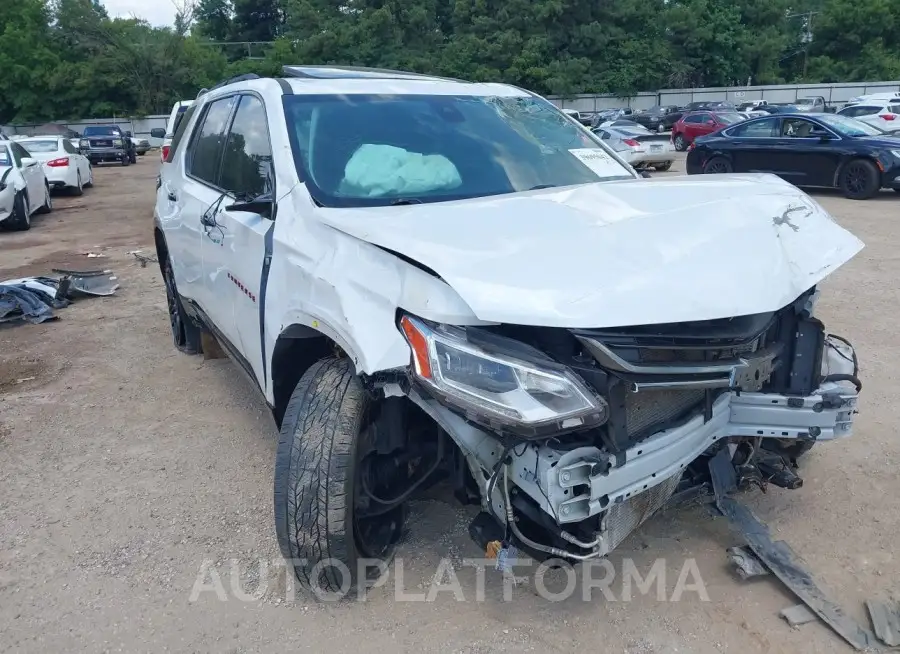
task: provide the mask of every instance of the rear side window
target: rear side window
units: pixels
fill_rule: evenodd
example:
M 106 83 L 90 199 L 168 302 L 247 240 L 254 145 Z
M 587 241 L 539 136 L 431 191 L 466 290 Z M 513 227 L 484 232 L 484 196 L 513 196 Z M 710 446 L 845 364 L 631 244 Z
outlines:
M 683 122 L 691 124 L 696 124 L 702 122 L 702 115 L 696 114 L 691 115 L 687 116 L 683 119 Z
M 219 186 L 219 174 L 224 144 L 225 130 L 235 102 L 235 95 L 210 102 L 193 134 L 190 151 L 188 153 L 187 170 L 188 174 L 213 186 Z
M 269 139 L 265 109 L 260 99 L 249 94 L 241 97 L 225 146 L 220 187 L 240 197 L 254 198 L 273 192 L 272 154 Z
M 173 159 L 179 144 L 182 141 L 188 125 L 194 112 L 194 104 L 185 111 L 179 114 L 179 118 L 176 122 L 177 126 L 175 130 L 173 140 L 170 146 L 166 160 L 166 163 L 170 163 Z
M 27 142 L 27 151 L 34 153 L 56 153 L 59 149 L 58 140 L 42 140 L 40 141 L 31 141 Z
M 861 116 L 878 114 L 882 107 L 874 106 L 855 106 L 843 110 L 840 114 L 852 118 Z
M 758 120 L 735 126 L 727 131 L 728 136 L 742 138 L 758 138 L 771 137 L 775 135 L 775 130 L 778 122 L 778 118 L 765 118 Z

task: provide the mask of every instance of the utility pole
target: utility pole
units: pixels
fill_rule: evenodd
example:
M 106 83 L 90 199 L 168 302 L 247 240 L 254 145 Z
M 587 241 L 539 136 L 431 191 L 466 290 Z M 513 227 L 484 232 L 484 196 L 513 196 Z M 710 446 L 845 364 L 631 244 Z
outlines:
M 813 38 L 812 29 L 813 17 L 821 12 L 815 11 L 807 11 L 809 12 L 796 13 L 787 15 L 787 19 L 796 18 L 802 18 L 804 23 L 804 31 L 801 40 L 804 45 L 803 50 L 804 54 L 803 69 L 802 77 L 806 78 L 808 69 L 809 55 L 809 48 Z

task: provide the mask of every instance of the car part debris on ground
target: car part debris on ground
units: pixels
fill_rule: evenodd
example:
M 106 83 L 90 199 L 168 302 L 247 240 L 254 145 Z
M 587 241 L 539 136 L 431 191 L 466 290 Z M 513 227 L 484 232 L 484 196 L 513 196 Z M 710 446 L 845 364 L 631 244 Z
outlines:
M 63 308 L 79 297 L 90 296 L 106 296 L 114 294 L 119 287 L 118 279 L 108 270 L 77 271 L 53 269 L 59 277 L 38 276 L 7 280 L 0 283 L 0 323 L 24 320 L 35 324 L 58 318 L 53 310 Z
M 741 577 L 750 569 L 754 572 L 746 577 L 760 576 L 758 572 L 763 566 L 801 600 L 806 608 L 813 613 L 857 651 L 879 651 L 883 649 L 872 632 L 860 625 L 825 594 L 802 564 L 800 559 L 786 542 L 772 540 L 768 527 L 755 516 L 752 511 L 731 495 L 738 489 L 740 471 L 733 465 L 726 450 L 721 450 L 708 461 L 716 507 L 728 520 L 732 530 L 746 539 L 747 547 L 739 548 L 743 555 L 738 563 Z M 897 632 L 891 632 L 888 618 L 890 611 L 881 610 L 877 604 L 874 615 L 871 602 L 869 609 L 880 638 L 893 637 Z M 793 626 L 806 623 L 805 613 L 795 606 L 781 614 Z M 875 621 L 876 614 L 886 619 Z M 731 560 L 736 562 L 736 558 L 732 553 Z

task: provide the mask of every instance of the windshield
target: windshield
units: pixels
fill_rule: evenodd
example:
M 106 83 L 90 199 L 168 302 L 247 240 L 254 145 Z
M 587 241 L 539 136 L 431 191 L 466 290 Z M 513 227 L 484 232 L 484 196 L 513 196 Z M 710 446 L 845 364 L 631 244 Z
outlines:
M 120 136 L 121 132 L 120 128 L 116 126 L 89 126 L 84 128 L 83 133 L 83 137 L 96 136 Z
M 635 177 L 627 167 L 615 160 L 591 133 L 568 119 L 546 100 L 533 97 L 496 97 L 421 95 L 295 95 L 283 97 L 287 123 L 297 171 L 316 200 L 324 206 L 355 207 L 453 200 Z
M 720 113 L 715 115 L 718 118 L 719 122 L 728 125 L 743 121 L 746 118 L 740 114 L 736 113 Z
M 843 136 L 853 137 L 868 136 L 876 136 L 884 134 L 883 131 L 858 120 L 846 116 L 836 115 L 824 115 L 818 117 L 822 122 L 836 131 Z
M 59 149 L 58 141 L 54 140 L 42 140 L 38 141 L 28 141 L 22 142 L 23 147 L 31 153 L 50 153 L 57 152 Z

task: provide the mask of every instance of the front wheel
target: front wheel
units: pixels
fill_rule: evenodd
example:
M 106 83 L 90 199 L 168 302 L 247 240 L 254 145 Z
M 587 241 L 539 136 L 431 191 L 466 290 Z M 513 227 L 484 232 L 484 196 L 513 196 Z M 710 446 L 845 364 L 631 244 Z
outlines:
M 686 150 L 688 146 L 688 144 L 686 140 L 682 134 L 677 134 L 674 138 L 674 146 L 677 151 L 682 152 Z
M 121 165 L 124 167 L 129 166 L 131 162 L 130 163 L 130 159 L 127 154 L 122 157 L 121 161 Z
M 848 162 L 841 173 L 839 185 L 845 196 L 850 199 L 863 200 L 873 197 L 880 190 L 880 174 L 876 167 L 871 161 L 864 159 L 858 159 Z
M 362 590 L 366 582 L 377 578 L 391 561 L 404 528 L 406 509 L 403 504 L 381 511 L 366 510 L 366 497 L 392 496 L 378 482 L 379 475 L 367 475 L 364 460 L 368 461 L 373 451 L 372 416 L 375 408 L 348 359 L 330 358 L 317 362 L 303 375 L 293 392 L 283 418 L 276 457 L 274 481 L 274 513 L 277 537 L 281 551 L 301 585 L 321 598 L 345 596 L 353 590 Z

